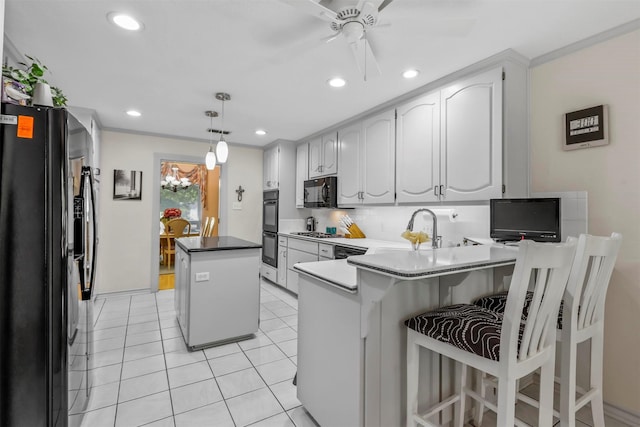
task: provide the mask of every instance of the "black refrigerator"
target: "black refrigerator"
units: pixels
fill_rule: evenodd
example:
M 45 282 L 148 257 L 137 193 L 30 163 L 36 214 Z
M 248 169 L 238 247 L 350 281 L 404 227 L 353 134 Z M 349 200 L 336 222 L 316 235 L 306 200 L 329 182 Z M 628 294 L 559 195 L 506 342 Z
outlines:
M 80 192 L 74 194 L 68 156 L 68 111 L 62 108 L 29 107 L 3 103 L 1 108 L 0 175 L 0 426 L 67 426 L 70 406 L 80 408 L 88 400 L 91 383 L 89 376 L 92 322 L 91 299 L 95 268 L 95 219 L 91 168 L 83 166 L 79 181 Z

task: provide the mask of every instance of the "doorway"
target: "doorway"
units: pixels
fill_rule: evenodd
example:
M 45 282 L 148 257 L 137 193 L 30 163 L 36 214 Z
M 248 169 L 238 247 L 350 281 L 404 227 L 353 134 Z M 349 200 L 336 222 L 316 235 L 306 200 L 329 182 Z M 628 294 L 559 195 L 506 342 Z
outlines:
M 186 188 L 165 186 L 158 185 L 158 205 L 159 231 L 155 245 L 158 249 L 158 290 L 174 289 L 175 278 L 174 274 L 175 254 L 174 230 L 165 225 L 172 219 L 179 218 L 186 220 L 184 231 L 184 236 L 201 236 L 206 223 L 212 223 L 213 227 L 206 235 L 213 236 L 218 236 L 218 231 L 220 204 L 220 165 L 210 172 L 202 163 L 194 163 L 181 160 L 160 160 L 160 178 L 165 182 L 168 175 L 180 180 L 186 178 L 192 184 Z

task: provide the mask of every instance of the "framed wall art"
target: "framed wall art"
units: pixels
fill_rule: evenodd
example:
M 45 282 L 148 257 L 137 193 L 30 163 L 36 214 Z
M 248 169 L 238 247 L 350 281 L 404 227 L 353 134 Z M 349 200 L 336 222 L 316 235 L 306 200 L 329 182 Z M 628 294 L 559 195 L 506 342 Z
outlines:
M 601 146 L 609 144 L 608 133 L 608 105 L 600 105 L 565 114 L 565 136 L 563 146 L 563 150 L 571 150 Z
M 114 169 L 114 176 L 113 199 L 116 200 L 141 200 L 142 190 L 142 171 Z

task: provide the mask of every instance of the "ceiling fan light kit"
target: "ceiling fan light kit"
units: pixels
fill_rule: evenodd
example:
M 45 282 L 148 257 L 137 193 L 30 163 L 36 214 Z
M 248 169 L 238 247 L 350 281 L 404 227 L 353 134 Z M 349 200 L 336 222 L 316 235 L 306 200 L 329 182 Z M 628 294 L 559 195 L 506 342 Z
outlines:
M 216 154 L 218 162 L 222 164 L 227 162 L 228 154 L 228 146 L 224 138 L 224 107 L 225 101 L 232 99 L 228 93 L 218 92 L 220 93 L 216 93 L 215 97 L 222 102 L 222 124 L 221 128 L 220 139 L 216 147 Z

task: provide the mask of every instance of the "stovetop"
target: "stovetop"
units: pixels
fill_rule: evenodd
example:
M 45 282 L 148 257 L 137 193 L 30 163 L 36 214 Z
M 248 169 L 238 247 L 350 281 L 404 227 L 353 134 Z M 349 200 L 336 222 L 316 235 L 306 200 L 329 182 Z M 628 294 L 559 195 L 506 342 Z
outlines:
M 305 231 L 301 232 L 293 232 L 290 234 L 308 237 L 319 238 L 326 238 L 339 237 L 336 235 L 331 234 L 315 231 Z

